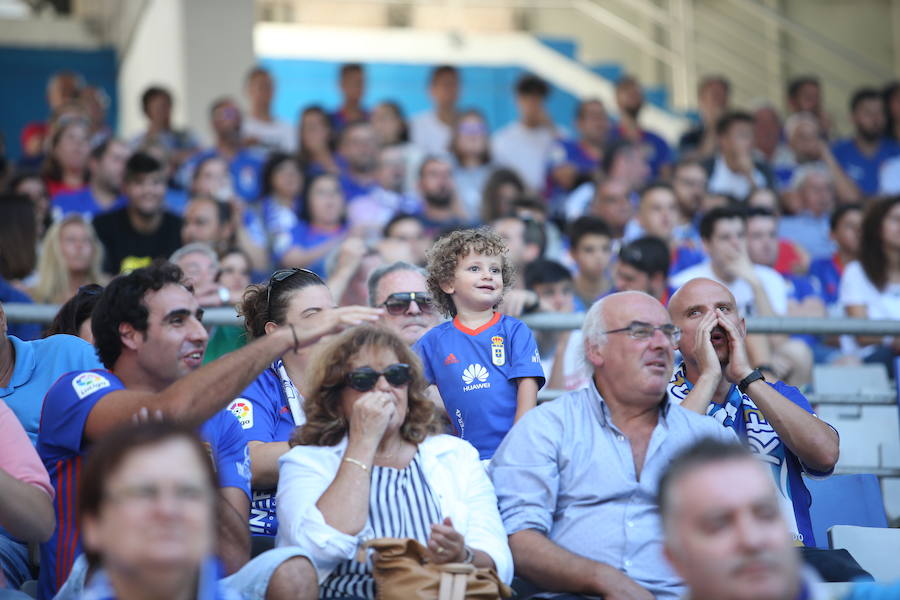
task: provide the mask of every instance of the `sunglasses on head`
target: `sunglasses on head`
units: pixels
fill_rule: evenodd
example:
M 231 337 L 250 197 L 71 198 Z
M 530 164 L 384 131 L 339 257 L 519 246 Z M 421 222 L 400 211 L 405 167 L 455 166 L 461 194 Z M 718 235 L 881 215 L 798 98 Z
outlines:
M 401 292 L 389 295 L 382 305 L 386 309 L 388 313 L 395 316 L 403 314 L 408 310 L 411 302 L 415 302 L 422 313 L 430 314 L 433 310 L 432 297 L 430 294 L 421 292 Z
M 347 385 L 353 389 L 360 392 L 367 392 L 374 388 L 379 377 L 383 375 L 388 383 L 396 388 L 408 384 L 411 380 L 411 369 L 408 364 L 400 363 L 395 363 L 387 367 L 381 372 L 376 371 L 368 366 L 361 367 L 350 372 L 346 377 Z
M 271 314 L 271 301 L 272 291 L 275 285 L 281 283 L 298 273 L 303 273 L 314 277 L 318 280 L 319 276 L 315 273 L 307 269 L 299 268 L 287 268 L 274 271 L 271 276 L 267 288 L 267 310 L 268 314 Z

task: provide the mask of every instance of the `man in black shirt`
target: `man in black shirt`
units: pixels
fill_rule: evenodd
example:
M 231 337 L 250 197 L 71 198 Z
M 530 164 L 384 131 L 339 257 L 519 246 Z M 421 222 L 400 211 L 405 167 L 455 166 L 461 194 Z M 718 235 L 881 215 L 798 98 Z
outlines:
M 180 232 L 182 219 L 164 209 L 164 199 L 166 188 L 166 179 L 163 165 L 150 155 L 138 151 L 127 161 L 124 182 L 124 192 L 128 201 L 125 207 L 97 217 L 94 221 L 94 226 L 105 249 L 103 270 L 113 275 L 124 273 L 149 265 L 156 257 L 165 258 L 181 246 Z

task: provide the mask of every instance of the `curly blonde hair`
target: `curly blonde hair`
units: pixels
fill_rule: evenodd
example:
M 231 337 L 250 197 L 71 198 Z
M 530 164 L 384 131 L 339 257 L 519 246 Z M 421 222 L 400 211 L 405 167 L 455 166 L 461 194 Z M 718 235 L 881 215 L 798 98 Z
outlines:
M 481 227 L 476 229 L 467 229 L 454 231 L 442 237 L 426 252 L 428 277 L 427 285 L 437 307 L 445 316 L 452 317 L 458 312 L 451 295 L 443 291 L 440 285 L 452 282 L 460 260 L 472 252 L 492 256 L 499 256 L 501 260 L 501 274 L 504 292 L 511 287 L 514 281 L 513 268 L 507 258 L 507 248 L 501 236 L 490 227 Z
M 407 415 L 400 429 L 401 438 L 417 445 L 429 435 L 439 432 L 434 405 L 425 393 L 427 385 L 419 357 L 392 331 L 378 325 L 362 325 L 347 330 L 322 344 L 312 357 L 307 372 L 307 394 L 303 406 L 307 422 L 295 429 L 289 442 L 292 447 L 297 445 L 332 446 L 340 442 L 349 431 L 349 423 L 341 408 L 341 394 L 354 357 L 365 349 L 394 352 L 399 362 L 409 364 L 411 372 L 411 380 L 408 385 Z

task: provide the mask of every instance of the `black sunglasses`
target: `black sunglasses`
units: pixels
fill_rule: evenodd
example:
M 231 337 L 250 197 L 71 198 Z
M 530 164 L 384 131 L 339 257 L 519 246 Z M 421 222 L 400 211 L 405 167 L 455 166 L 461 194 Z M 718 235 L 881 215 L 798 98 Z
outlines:
M 380 372 L 376 371 L 368 366 L 361 367 L 350 372 L 346 377 L 347 384 L 353 389 L 360 392 L 367 392 L 374 388 L 379 377 L 383 375 L 388 383 L 396 388 L 408 384 L 411 380 L 411 369 L 408 364 L 400 363 L 396 363 L 386 367 L 384 371 Z
M 287 268 L 274 271 L 271 276 L 267 288 L 267 314 L 271 316 L 271 301 L 272 291 L 275 285 L 285 281 L 298 273 L 302 273 L 321 281 L 321 278 L 314 272 L 310 270 L 302 268 Z
M 389 295 L 382 305 L 387 311 L 391 315 L 397 316 L 405 313 L 408 309 L 411 302 L 415 302 L 422 313 L 429 314 L 433 311 L 433 300 L 431 294 L 420 292 L 400 292 Z

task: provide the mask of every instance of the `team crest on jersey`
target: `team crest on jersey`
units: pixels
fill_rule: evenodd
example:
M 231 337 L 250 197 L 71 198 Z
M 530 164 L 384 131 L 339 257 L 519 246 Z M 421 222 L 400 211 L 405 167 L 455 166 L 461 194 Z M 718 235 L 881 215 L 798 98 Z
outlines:
M 504 338 L 501 336 L 493 336 L 491 339 L 491 353 L 492 363 L 497 366 L 501 366 L 505 364 L 505 359 Z
M 83 399 L 92 393 L 110 386 L 110 381 L 106 377 L 94 372 L 86 372 L 80 374 L 72 380 L 72 385 L 75 392 L 79 399 Z
M 253 408 L 252 404 L 249 400 L 242 398 L 238 398 L 228 405 L 228 409 L 239 421 L 243 429 L 250 429 L 253 425 Z

